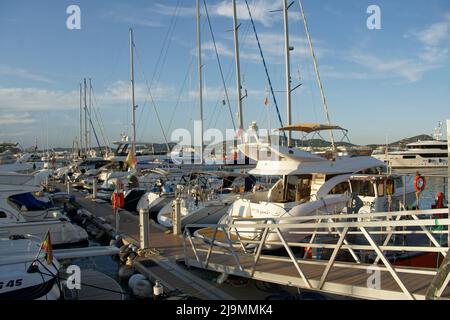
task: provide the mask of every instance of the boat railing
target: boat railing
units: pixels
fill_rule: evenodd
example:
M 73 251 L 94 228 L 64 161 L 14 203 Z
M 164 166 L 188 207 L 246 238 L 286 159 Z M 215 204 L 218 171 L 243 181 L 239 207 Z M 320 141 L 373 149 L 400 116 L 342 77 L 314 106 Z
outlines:
M 447 273 L 439 285 L 433 287 L 432 298 L 440 298 L 450 279 L 448 266 L 449 254 L 449 232 L 450 220 L 448 216 L 448 209 L 431 209 L 373 213 L 326 214 L 318 211 L 315 215 L 300 217 L 262 218 L 252 218 L 232 217 L 227 223 L 206 225 L 198 224 L 188 224 L 183 232 L 185 261 L 189 265 L 208 269 L 212 264 L 216 270 L 228 270 L 234 274 L 252 278 L 263 264 L 272 261 L 289 264 L 295 267 L 299 286 L 310 289 L 323 290 L 328 284 L 328 276 L 332 268 L 341 268 L 355 270 L 364 269 L 368 272 L 374 268 L 391 276 L 400 289 L 397 293 L 392 293 L 395 298 L 418 299 L 425 298 L 425 294 L 419 292 L 404 282 L 405 274 L 414 274 L 421 277 L 428 277 L 434 284 L 438 274 Z M 437 268 L 404 267 L 395 265 L 391 258 L 397 254 L 436 254 Z M 312 264 L 323 270 L 319 281 L 316 277 L 308 276 L 304 269 Z M 270 248 L 284 248 L 288 256 L 271 253 Z M 209 228 L 208 237 L 197 232 L 192 234 L 191 229 Z M 397 241 L 405 237 L 416 237 L 420 242 Z M 376 291 L 365 291 L 370 298 L 380 297 Z M 232 263 L 220 266 L 221 262 L 227 255 Z M 311 252 L 321 253 L 321 257 L 314 259 Z

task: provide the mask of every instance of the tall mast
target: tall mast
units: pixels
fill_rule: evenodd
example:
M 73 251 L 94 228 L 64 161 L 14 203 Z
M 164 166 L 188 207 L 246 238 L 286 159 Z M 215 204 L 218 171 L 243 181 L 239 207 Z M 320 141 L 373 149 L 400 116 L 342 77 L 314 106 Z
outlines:
M 239 129 L 243 129 L 243 121 L 242 106 L 241 87 L 240 68 L 239 55 L 238 32 L 237 14 L 236 5 L 236 0 L 233 0 L 233 32 L 234 36 L 235 58 L 236 70 L 237 92 L 237 103 L 238 117 L 238 121 Z
M 200 0 L 196 0 L 197 14 L 197 37 L 198 59 L 198 70 L 199 92 L 199 105 L 200 109 L 201 131 L 201 147 L 200 152 L 201 162 L 203 165 L 203 150 L 204 146 L 203 135 L 203 96 L 202 91 L 203 91 L 202 68 L 202 61 L 201 40 L 201 36 L 200 31 L 201 33 L 200 18 Z
M 79 139 L 80 143 L 79 147 L 80 151 L 80 155 L 82 154 L 83 150 L 83 140 L 82 135 L 83 137 L 82 119 L 82 84 L 81 81 L 79 85 L 80 89 L 80 112 L 79 116 L 80 126 L 80 132 Z
M 291 89 L 290 66 L 290 49 L 289 42 L 288 19 L 288 10 L 289 8 L 287 4 L 287 0 L 283 0 L 284 25 L 285 45 L 285 66 L 286 70 L 285 74 L 286 78 L 286 96 L 287 118 L 287 124 L 288 126 L 292 124 L 291 105 Z M 292 145 L 291 144 L 291 140 L 292 136 L 291 131 L 288 131 L 288 146 Z
M 132 124 L 133 132 L 132 149 L 133 155 L 135 154 L 136 134 L 136 129 L 135 112 L 136 108 L 135 99 L 135 91 L 134 70 L 134 51 L 133 30 L 131 27 L 129 30 L 129 35 L 130 57 L 130 67 L 131 83 L 131 87 L 132 109 Z
M 91 82 L 91 78 L 89 78 L 89 110 L 88 114 L 89 118 L 89 147 L 90 151 L 92 147 L 92 109 L 91 90 L 92 86 Z
M 134 49 L 133 30 L 131 27 L 129 30 L 129 35 L 130 57 L 130 65 L 131 87 L 132 109 L 132 124 L 133 132 L 132 149 L 133 155 L 135 154 L 136 134 L 135 109 L 136 111 L 135 96 L 135 91 L 134 70 Z
M 87 115 L 87 89 L 86 78 L 84 78 L 84 112 L 85 124 L 84 122 L 85 128 L 85 154 L 89 153 L 88 152 L 88 140 L 87 136 L 88 134 Z

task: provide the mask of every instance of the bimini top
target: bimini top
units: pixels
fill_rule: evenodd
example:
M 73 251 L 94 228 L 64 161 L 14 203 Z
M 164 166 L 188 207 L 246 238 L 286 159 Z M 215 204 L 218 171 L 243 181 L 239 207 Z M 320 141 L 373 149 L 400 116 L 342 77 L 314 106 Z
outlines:
M 282 131 L 300 131 L 304 132 L 309 133 L 317 131 L 330 130 L 342 130 L 346 132 L 349 130 L 336 125 L 330 125 L 315 123 L 297 123 L 299 124 L 295 124 L 276 129 Z

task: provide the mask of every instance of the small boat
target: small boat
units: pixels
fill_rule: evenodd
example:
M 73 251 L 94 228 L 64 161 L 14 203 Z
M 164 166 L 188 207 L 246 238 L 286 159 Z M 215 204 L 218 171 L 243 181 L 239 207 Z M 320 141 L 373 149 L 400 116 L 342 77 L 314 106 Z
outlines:
M 18 237 L 20 238 L 0 239 L 0 300 L 56 300 L 60 298 L 60 293 L 57 282 L 57 278 L 59 267 L 58 261 L 53 256 L 51 264 L 48 264 L 45 253 L 41 252 L 37 257 L 40 248 L 40 244 L 32 240 Z
M 76 225 L 72 224 L 66 216 L 57 209 L 51 208 L 49 204 L 37 199 L 33 194 L 40 191 L 41 187 L 35 183 L 35 177 L 31 175 L 8 173 L 0 173 L 0 232 L 2 236 L 23 235 L 32 235 L 42 239 L 50 228 L 52 235 L 53 245 L 61 247 L 79 245 L 86 245 L 88 241 L 88 236 L 85 230 Z

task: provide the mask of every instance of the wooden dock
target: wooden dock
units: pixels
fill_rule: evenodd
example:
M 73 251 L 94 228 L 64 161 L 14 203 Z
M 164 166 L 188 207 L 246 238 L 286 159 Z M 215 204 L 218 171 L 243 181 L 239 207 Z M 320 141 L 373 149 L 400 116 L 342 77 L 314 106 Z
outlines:
M 183 240 L 182 236 L 176 236 L 163 227 L 150 220 L 149 232 L 150 244 L 150 248 L 159 253 L 148 257 L 139 257 L 135 259 L 135 268 L 151 280 L 160 280 L 166 291 L 171 291 L 177 289 L 188 295 L 202 299 L 223 300 L 235 300 L 233 296 L 223 291 L 209 282 L 202 279 L 189 272 L 177 264 L 177 260 L 184 259 L 184 255 Z M 84 209 L 114 227 L 116 218 L 113 212 L 112 205 L 106 202 L 95 200 L 88 194 L 73 189 L 70 194 L 76 197 L 76 202 Z M 119 210 L 120 219 L 119 232 L 124 237 L 124 241 L 133 243 L 139 247 L 139 216 L 123 210 Z M 61 189 L 66 188 L 62 185 L 57 185 Z

